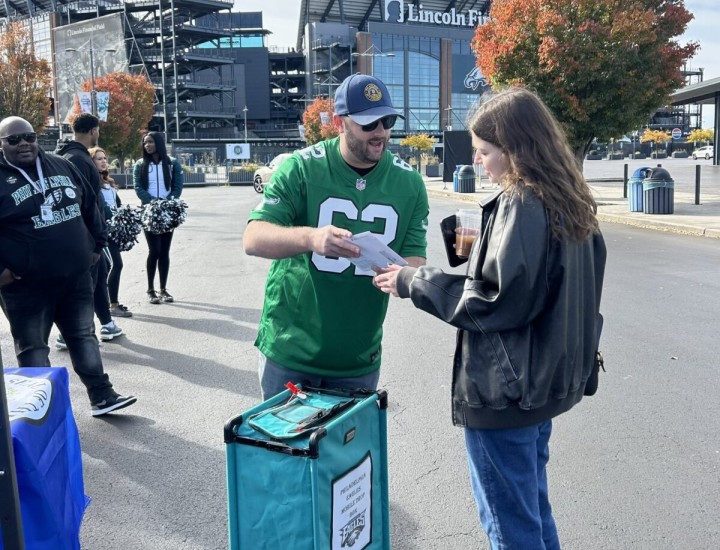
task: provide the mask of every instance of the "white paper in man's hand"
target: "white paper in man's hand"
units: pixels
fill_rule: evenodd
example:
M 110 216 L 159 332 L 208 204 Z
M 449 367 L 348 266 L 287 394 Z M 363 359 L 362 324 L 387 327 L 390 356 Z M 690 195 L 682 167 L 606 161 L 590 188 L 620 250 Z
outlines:
M 371 232 L 364 232 L 352 236 L 349 240 L 354 244 L 360 248 L 360 257 L 356 258 L 348 258 L 352 263 L 362 269 L 371 270 L 373 266 L 384 268 L 392 264 L 403 266 L 408 263 L 393 250 L 379 240 L 376 235 Z

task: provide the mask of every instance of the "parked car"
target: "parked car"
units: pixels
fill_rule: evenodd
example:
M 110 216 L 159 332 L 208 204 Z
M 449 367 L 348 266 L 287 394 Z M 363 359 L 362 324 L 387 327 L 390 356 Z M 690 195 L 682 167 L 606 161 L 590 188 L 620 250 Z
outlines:
M 709 159 L 714 157 L 714 146 L 704 146 L 696 149 L 692 154 L 692 157 L 695 161 L 699 158 Z
M 257 169 L 254 173 L 253 180 L 253 187 L 257 193 L 263 193 L 264 185 L 268 182 L 275 171 L 279 168 L 282 163 L 290 157 L 293 153 L 282 153 L 273 158 L 270 163 Z

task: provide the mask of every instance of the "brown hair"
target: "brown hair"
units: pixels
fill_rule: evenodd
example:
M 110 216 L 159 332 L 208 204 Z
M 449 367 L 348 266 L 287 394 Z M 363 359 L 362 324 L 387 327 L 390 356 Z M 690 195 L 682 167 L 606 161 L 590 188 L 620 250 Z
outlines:
M 551 112 L 535 93 L 515 86 L 483 97 L 477 110 L 471 114 L 468 126 L 476 136 L 501 148 L 509 159 L 508 172 L 504 175 L 502 183 L 505 188 L 522 196 L 527 189 L 537 195 L 550 214 L 550 231 L 555 238 L 565 237 L 578 242 L 599 231 L 596 215 L 597 206 L 563 130 Z
M 113 178 L 109 176 L 109 171 L 100 172 L 101 178 L 103 183 L 108 183 L 117 190 L 118 186 Z M 89 153 L 94 162 L 96 153 L 101 152 L 107 156 L 106 152 L 103 148 L 99 147 L 93 147 L 89 149 Z

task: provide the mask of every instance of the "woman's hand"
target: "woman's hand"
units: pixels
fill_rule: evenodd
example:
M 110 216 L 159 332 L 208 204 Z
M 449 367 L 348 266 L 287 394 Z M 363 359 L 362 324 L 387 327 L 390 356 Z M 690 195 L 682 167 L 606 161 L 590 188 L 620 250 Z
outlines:
M 397 265 L 391 265 L 383 269 L 376 269 L 377 274 L 373 279 L 373 284 L 383 292 L 398 297 L 397 287 L 396 283 L 398 274 L 402 267 Z

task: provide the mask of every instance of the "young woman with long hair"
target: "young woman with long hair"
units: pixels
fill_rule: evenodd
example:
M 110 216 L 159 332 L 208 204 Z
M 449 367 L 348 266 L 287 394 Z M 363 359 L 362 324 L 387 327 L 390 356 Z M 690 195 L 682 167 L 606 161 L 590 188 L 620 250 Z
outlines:
M 183 186 L 183 171 L 178 160 L 168 155 L 165 140 L 160 132 L 150 132 L 142 138 L 143 157 L 135 163 L 133 171 L 133 182 L 135 191 L 143 205 L 159 199 L 180 198 Z M 168 292 L 167 285 L 170 263 L 170 249 L 174 231 L 157 234 L 144 230 L 149 252 L 146 263 L 148 286 L 147 295 L 150 303 L 173 302 L 175 298 Z M 160 292 L 156 292 L 154 282 L 156 272 L 159 272 Z
M 481 521 L 493 550 L 508 548 L 559 550 L 560 545 L 548 496 L 547 469 L 552 418 L 569 410 L 594 389 L 590 381 L 597 372 L 597 354 L 602 321 L 599 311 L 606 256 L 605 245 L 596 220 L 596 205 L 562 129 L 546 106 L 532 91 L 513 87 L 490 96 L 479 107 L 469 122 L 475 163 L 482 164 L 490 180 L 501 184 L 501 189 L 481 205 L 483 226 L 471 249 L 466 274 L 447 274 L 434 267 L 391 267 L 375 276 L 375 283 L 382 291 L 412 300 L 415 305 L 459 329 L 453 366 L 452 405 L 453 423 L 464 428 L 471 483 Z
M 99 147 L 93 147 L 88 150 L 102 179 L 100 190 L 105 202 L 105 217 L 109 221 L 117 209 L 122 204 L 117 191 L 118 187 L 113 178 L 109 176 L 107 155 L 105 150 Z M 123 265 L 120 248 L 113 240 L 109 238 L 108 245 L 112 265 L 108 274 L 107 284 L 110 303 L 110 312 L 113 317 L 131 317 L 132 314 L 127 307 L 120 303 L 118 298 L 120 281 Z

